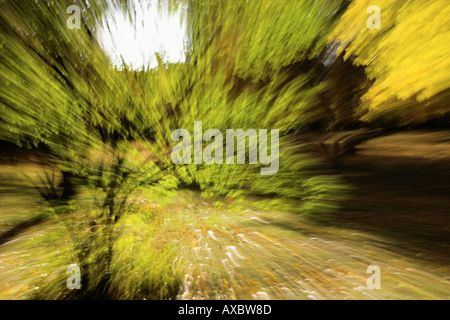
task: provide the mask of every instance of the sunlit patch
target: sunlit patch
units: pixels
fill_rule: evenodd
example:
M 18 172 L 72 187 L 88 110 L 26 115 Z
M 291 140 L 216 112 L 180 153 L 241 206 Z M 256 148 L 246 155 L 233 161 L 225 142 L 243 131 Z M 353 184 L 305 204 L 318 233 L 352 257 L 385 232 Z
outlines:
M 105 13 L 98 29 L 97 35 L 102 47 L 110 57 L 114 65 L 119 69 L 123 68 L 124 64 L 133 69 L 138 70 L 152 69 L 158 66 L 157 53 L 164 63 L 183 63 L 185 59 L 185 46 L 187 30 L 186 24 L 182 17 L 184 8 L 180 5 L 176 10 L 169 10 L 166 1 L 160 4 L 156 1 L 151 0 L 147 1 L 132 0 L 128 2 L 129 8 L 125 11 L 116 3 L 108 3 L 109 10 Z

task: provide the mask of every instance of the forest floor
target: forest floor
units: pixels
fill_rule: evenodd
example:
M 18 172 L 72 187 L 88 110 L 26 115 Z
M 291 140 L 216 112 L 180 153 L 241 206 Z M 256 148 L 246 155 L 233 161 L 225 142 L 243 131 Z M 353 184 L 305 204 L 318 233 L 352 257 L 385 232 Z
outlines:
M 151 242 L 136 247 L 132 258 L 149 255 L 149 251 L 161 253 L 161 248 L 168 248 L 165 268 L 171 269 L 167 276 L 177 273 L 180 283 L 177 299 L 450 299 L 450 194 L 448 184 L 450 180 L 450 161 L 444 158 L 432 159 L 413 155 L 397 157 L 360 147 L 355 154 L 343 158 L 332 171 L 342 175 L 353 187 L 353 196 L 340 211 L 324 219 L 313 219 L 286 212 L 267 211 L 255 209 L 250 201 L 222 203 L 213 202 L 194 191 L 181 190 L 162 203 L 148 195 L 137 195 L 130 200 L 157 214 L 157 219 L 152 221 Z M 67 263 L 73 263 L 68 239 L 50 234 L 61 226 L 51 217 L 26 226 L 0 244 L 0 299 L 20 299 L 33 297 L 33 292 L 50 283 L 58 283 L 49 294 L 65 286 Z M 21 194 L 17 193 L 17 186 L 9 186 L 2 182 L 20 181 L 19 171 L 31 173 L 42 170 L 42 164 L 23 163 L 16 165 L 7 164 L 0 166 L 0 237 L 16 226 L 41 215 L 35 204 L 37 196 L 32 189 L 21 188 Z M 381 289 L 367 288 L 367 268 L 371 265 L 379 266 L 381 273 Z M 119 285 L 121 289 L 132 290 L 141 275 L 133 276 L 125 270 Z M 131 217 L 123 220 L 123 235 L 140 237 L 142 230 L 130 225 Z M 118 267 L 130 261 L 123 257 L 125 250 L 117 253 L 116 261 Z M 156 264 L 142 269 L 156 271 L 160 266 Z M 147 264 L 152 264 L 155 259 L 149 259 Z

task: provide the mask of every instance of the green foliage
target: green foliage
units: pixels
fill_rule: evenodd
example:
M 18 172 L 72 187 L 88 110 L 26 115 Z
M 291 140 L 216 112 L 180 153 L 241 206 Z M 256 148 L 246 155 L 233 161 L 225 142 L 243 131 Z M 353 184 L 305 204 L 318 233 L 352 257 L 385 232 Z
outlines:
M 317 57 L 326 45 L 328 35 L 332 31 L 337 18 L 344 7 L 345 2 L 324 0 L 316 1 L 303 0 L 299 1 L 277 1 L 258 0 L 249 2 L 233 1 L 189 1 L 192 42 L 194 50 L 193 57 L 199 59 L 198 64 L 214 72 L 221 64 L 242 78 L 251 78 L 255 82 L 273 77 L 283 68 L 300 61 Z

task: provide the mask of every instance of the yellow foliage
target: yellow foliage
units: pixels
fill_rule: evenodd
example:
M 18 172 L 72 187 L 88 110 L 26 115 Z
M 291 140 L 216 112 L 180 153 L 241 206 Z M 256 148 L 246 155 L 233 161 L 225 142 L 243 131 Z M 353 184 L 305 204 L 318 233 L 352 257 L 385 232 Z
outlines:
M 354 57 L 354 64 L 365 66 L 368 77 L 374 81 L 373 85 L 362 98 L 362 107 L 370 110 L 365 119 L 369 119 L 391 106 L 396 100 L 405 101 L 412 98 L 420 103 L 450 88 L 450 2 L 446 0 L 427 1 L 421 0 L 403 0 L 399 1 L 383 0 L 375 2 L 381 11 L 381 29 L 369 29 L 365 23 L 371 14 L 367 12 L 367 8 L 375 3 L 369 0 L 353 1 L 339 22 L 329 41 L 341 44 L 338 53 L 345 52 L 344 58 Z M 441 99 L 441 103 L 447 103 L 448 112 L 448 99 Z M 408 108 L 414 107 L 414 104 L 409 104 Z

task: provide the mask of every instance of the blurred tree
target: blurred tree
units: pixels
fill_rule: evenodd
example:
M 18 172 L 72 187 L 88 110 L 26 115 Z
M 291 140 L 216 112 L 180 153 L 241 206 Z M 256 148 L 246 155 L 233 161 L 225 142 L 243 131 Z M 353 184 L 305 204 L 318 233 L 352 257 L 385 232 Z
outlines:
M 66 23 L 68 15 L 66 11 L 73 1 L 35 1 L 28 3 L 5 0 L 1 2 L 1 42 L 2 46 L 0 100 L 2 111 L 0 115 L 0 140 L 11 141 L 28 148 L 38 146 L 47 150 L 48 159 L 62 172 L 62 191 L 53 184 L 55 180 L 46 179 L 48 193 L 41 193 L 57 214 L 71 212 L 71 204 L 77 191 L 82 185 L 103 191 L 102 211 L 96 219 L 86 216 L 84 221 L 91 221 L 87 226 L 84 222 L 66 225 L 71 232 L 84 234 L 83 230 L 75 230 L 74 226 L 93 228 L 92 221 L 99 227 L 104 226 L 106 232 L 97 234 L 105 238 L 106 256 L 92 263 L 102 264 L 108 276 L 110 268 L 114 238 L 114 226 L 122 213 L 126 197 L 136 186 L 154 181 L 160 172 L 159 167 L 153 165 L 157 160 L 150 157 L 143 159 L 126 157 L 136 149 L 130 142 L 137 138 L 153 136 L 147 119 L 149 114 L 140 101 L 134 78 L 140 76 L 127 71 L 119 72 L 114 69 L 94 38 L 93 31 L 104 7 L 79 1 L 75 2 L 82 10 L 82 29 L 68 29 Z M 97 240 L 88 241 L 74 237 L 80 262 L 83 269 L 83 283 L 88 283 L 92 262 L 90 255 L 92 247 L 87 244 Z M 102 281 L 107 286 L 107 276 Z M 88 289 L 83 294 L 90 294 Z
M 328 117 L 326 110 L 322 105 L 323 95 L 332 84 L 323 78 L 323 63 L 319 56 L 325 49 L 328 37 L 347 5 L 347 1 L 258 1 L 247 2 L 227 1 L 181 1 L 188 5 L 187 14 L 189 30 L 188 56 L 187 63 L 179 68 L 186 70 L 182 75 L 173 73 L 170 82 L 178 84 L 188 82 L 187 89 L 179 92 L 185 96 L 173 100 L 178 102 L 174 109 L 174 128 L 185 128 L 192 131 L 194 120 L 202 120 L 204 128 L 216 128 L 222 131 L 228 128 L 279 128 L 282 137 L 280 157 L 285 175 L 278 175 L 272 179 L 260 178 L 258 165 L 238 166 L 204 165 L 189 165 L 175 168 L 185 183 L 195 183 L 204 191 L 232 195 L 257 193 L 264 195 L 272 195 L 293 201 L 287 206 L 291 210 L 303 213 L 314 212 L 300 205 L 321 198 L 321 194 L 334 191 L 335 199 L 341 199 L 345 188 L 335 179 L 317 179 L 314 187 L 305 182 L 314 177 L 318 162 L 305 155 L 305 150 L 292 142 L 295 134 Z M 326 212 L 336 207 L 329 202 L 321 212 Z
M 96 296 L 107 292 L 115 238 L 114 227 L 121 216 L 127 197 L 136 187 L 161 179 L 161 187 L 176 188 L 180 180 L 187 185 L 196 184 L 203 192 L 233 196 L 255 194 L 267 197 L 261 204 L 308 214 L 326 213 L 335 209 L 347 190 L 338 177 L 321 175 L 318 170 L 319 162 L 307 155 L 296 139 L 295 134 L 328 117 L 322 103 L 335 78 L 326 79 L 321 54 L 326 48 L 328 38 L 347 5 L 347 1 L 322 0 L 316 1 L 180 1 L 172 5 L 186 4 L 189 29 L 186 63 L 167 64 L 158 56 L 159 65 L 156 69 L 136 71 L 125 65 L 116 69 L 97 41 L 95 31 L 104 11 L 109 9 L 109 1 L 94 3 L 70 0 L 21 2 L 7 0 L 0 2 L 0 37 L 2 47 L 0 101 L 0 139 L 14 142 L 22 146 L 44 146 L 48 151 L 48 156 L 63 174 L 63 194 L 51 196 L 57 212 L 68 212 L 77 188 L 91 188 L 100 199 L 94 217 L 84 216 L 82 223 L 66 225 L 77 236 L 73 237 L 83 272 L 84 294 Z M 192 129 L 195 120 L 202 120 L 204 128 L 216 128 L 223 131 L 228 128 L 256 128 L 279 129 L 281 134 L 280 166 L 281 174 L 268 178 L 261 177 L 258 165 L 199 165 L 175 166 L 170 162 L 171 132 L 178 128 Z M 67 29 L 67 8 L 75 3 L 82 9 L 81 29 Z M 86 240 L 75 226 L 99 230 Z M 91 255 L 94 244 L 100 247 L 98 258 Z M 129 15 L 128 2 L 122 1 L 124 14 Z
M 388 120 L 395 119 L 399 125 L 423 122 L 449 114 L 450 89 L 450 61 L 449 57 L 450 53 L 450 6 L 447 0 L 428 1 L 414 0 L 397 1 L 385 0 L 376 2 L 381 10 L 381 29 L 370 29 L 365 25 L 368 18 L 367 8 L 373 3 L 368 0 L 354 0 L 351 4 L 330 37 L 330 42 L 341 44 L 338 52 L 345 52 L 345 60 L 354 55 L 354 64 L 365 67 L 367 75 L 374 83 L 361 99 L 361 108 L 368 111 L 361 119 L 368 121 L 383 117 Z

